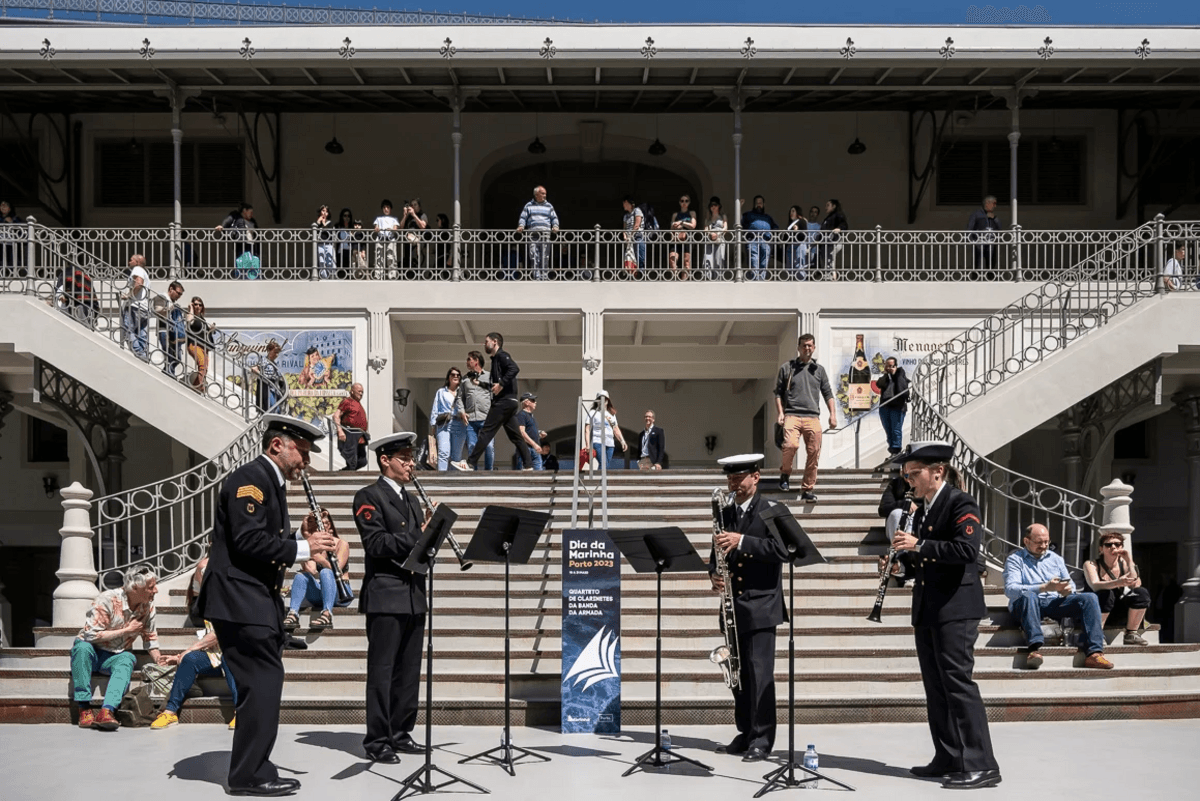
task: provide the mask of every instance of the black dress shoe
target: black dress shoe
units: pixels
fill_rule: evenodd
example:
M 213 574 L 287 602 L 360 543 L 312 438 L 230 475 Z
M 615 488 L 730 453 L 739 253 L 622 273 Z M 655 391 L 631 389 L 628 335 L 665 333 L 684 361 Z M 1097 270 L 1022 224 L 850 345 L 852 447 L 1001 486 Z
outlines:
M 279 778 L 242 787 L 229 787 L 227 791 L 228 795 L 239 796 L 278 797 L 292 794 L 299 790 L 300 782 L 294 779 Z
M 736 738 L 727 745 L 718 746 L 715 750 L 715 753 L 720 754 L 740 755 L 745 754 L 747 750 L 747 746 L 745 742 L 741 737 Z
M 426 751 L 424 744 L 418 743 L 410 738 L 408 738 L 393 744 L 395 751 L 403 753 L 418 754 L 424 754 Z
M 781 475 L 778 482 L 778 490 L 786 492 L 790 489 L 789 477 Z
M 749 749 L 742 759 L 743 762 L 752 762 L 763 761 L 767 759 L 768 753 L 761 747 L 756 746 Z
M 1001 783 L 1001 776 L 998 768 L 989 770 L 962 772 L 951 774 L 942 785 L 945 789 L 971 789 L 991 787 Z
M 918 777 L 924 778 L 943 777 L 948 775 L 952 772 L 948 768 L 944 769 L 937 766 L 931 763 L 927 765 L 910 767 L 910 773 Z
M 386 751 L 372 752 L 368 753 L 367 757 L 371 762 L 383 764 L 399 764 L 401 760 L 399 756 L 392 750 L 384 750 Z
M 815 503 L 818 501 L 818 497 L 814 493 L 810 491 L 804 491 L 801 496 L 802 500 L 806 503 Z

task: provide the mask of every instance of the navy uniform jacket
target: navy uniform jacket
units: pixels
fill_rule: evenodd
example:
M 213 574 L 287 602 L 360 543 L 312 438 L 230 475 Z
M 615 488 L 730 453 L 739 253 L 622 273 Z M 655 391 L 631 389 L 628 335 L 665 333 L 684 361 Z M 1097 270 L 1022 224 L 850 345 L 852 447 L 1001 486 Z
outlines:
M 407 506 L 381 476 L 378 481 L 359 490 L 354 497 L 354 517 L 364 548 L 364 575 L 359 600 L 359 612 L 369 614 L 422 614 L 426 612 L 425 575 L 411 573 L 401 567 L 420 537 L 424 516 L 411 492 Z
M 931 626 L 956 620 L 979 619 L 987 615 L 978 562 L 983 532 L 978 503 L 969 495 L 948 485 L 943 488 L 930 509 L 919 508 L 914 518 L 913 533 L 922 544 L 918 551 L 905 552 L 904 556 L 916 580 L 913 591 L 912 622 L 914 626 Z
M 781 542 L 773 536 L 759 516 L 759 512 L 773 504 L 756 493 L 741 520 L 735 525 L 731 517 L 726 519 L 723 529 L 744 534 L 739 546 L 726 556 L 733 585 L 734 609 L 739 631 L 751 631 L 775 627 L 787 620 L 782 591 L 782 563 L 786 561 L 788 554 Z M 710 574 L 716 570 L 716 552 L 715 547 L 710 554 Z M 726 515 L 734 515 L 735 505 L 726 510 Z
M 663 458 L 665 451 L 665 433 L 662 428 L 655 425 L 650 429 L 647 445 L 648 452 L 639 454 L 641 457 L 650 459 L 652 464 L 662 464 Z M 641 437 L 645 436 L 645 430 L 639 434 L 638 445 L 640 451 L 641 446 Z
M 288 513 L 285 490 L 268 458 L 263 455 L 233 472 L 221 486 L 208 566 L 204 576 L 198 600 L 198 611 L 203 619 L 281 627 L 284 607 L 280 593 L 286 568 L 296 561 L 298 542 L 295 538 Z

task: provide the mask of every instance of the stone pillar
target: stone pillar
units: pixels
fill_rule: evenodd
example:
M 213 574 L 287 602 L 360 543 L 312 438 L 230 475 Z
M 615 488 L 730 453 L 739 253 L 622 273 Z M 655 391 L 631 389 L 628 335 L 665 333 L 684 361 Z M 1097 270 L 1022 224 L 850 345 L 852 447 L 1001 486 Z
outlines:
M 602 311 L 585 311 L 583 322 L 582 370 L 581 375 L 581 395 L 586 398 L 593 398 L 604 386 L 603 356 L 604 352 L 604 320 Z
M 1188 476 L 1187 515 L 1188 525 L 1183 556 L 1189 575 L 1182 585 L 1182 596 L 1175 610 L 1175 641 L 1189 643 L 1200 642 L 1200 394 L 1187 395 L 1181 394 L 1172 398 L 1185 419 L 1186 445 L 1186 460 Z
M 1074 492 L 1079 492 L 1082 472 L 1082 429 L 1079 424 L 1079 416 L 1078 407 L 1073 406 L 1058 416 L 1058 422 L 1063 444 L 1063 461 L 1065 476 L 1065 488 Z M 1064 526 L 1061 556 L 1070 564 L 1081 564 L 1085 560 L 1091 544 L 1081 542 L 1082 530 L 1078 524 L 1068 520 Z
M 1100 490 L 1103 497 L 1102 523 L 1099 530 L 1101 538 L 1107 533 L 1120 534 L 1125 540 L 1126 546 L 1135 562 L 1131 536 L 1134 529 L 1130 522 L 1130 505 L 1132 501 L 1131 494 L 1134 488 L 1115 478 L 1111 483 Z
M 367 365 L 369 369 L 365 376 L 364 395 L 372 438 L 386 436 L 394 432 L 393 370 L 387 368 L 392 361 L 393 347 L 389 313 L 385 310 L 369 310 Z
M 6 390 L 0 390 L 0 431 L 5 427 L 5 419 L 14 409 L 13 401 L 15 397 L 13 393 Z
M 105 454 L 104 468 L 106 473 L 106 489 L 109 494 L 118 492 L 123 488 L 122 469 L 123 464 L 126 459 L 124 455 L 124 441 L 127 437 L 127 432 L 129 428 L 130 413 L 120 407 L 113 405 L 109 417 L 109 421 L 105 427 L 107 446 Z
M 62 538 L 59 569 L 56 573 L 60 583 L 53 593 L 53 627 L 74 627 L 82 625 L 85 614 L 98 594 L 97 583 L 98 574 L 95 567 L 92 542 L 94 535 L 90 520 L 92 491 L 77 482 L 61 490 L 64 523 L 59 533 Z

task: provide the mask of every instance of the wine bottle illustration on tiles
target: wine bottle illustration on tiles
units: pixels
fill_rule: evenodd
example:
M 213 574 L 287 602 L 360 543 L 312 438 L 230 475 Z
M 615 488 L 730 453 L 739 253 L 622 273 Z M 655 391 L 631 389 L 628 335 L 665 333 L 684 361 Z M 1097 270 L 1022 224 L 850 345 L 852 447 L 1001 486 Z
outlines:
M 852 411 L 866 411 L 871 409 L 872 394 L 871 389 L 871 375 L 864 348 L 864 334 L 856 334 L 856 344 L 853 361 L 848 374 L 848 408 Z

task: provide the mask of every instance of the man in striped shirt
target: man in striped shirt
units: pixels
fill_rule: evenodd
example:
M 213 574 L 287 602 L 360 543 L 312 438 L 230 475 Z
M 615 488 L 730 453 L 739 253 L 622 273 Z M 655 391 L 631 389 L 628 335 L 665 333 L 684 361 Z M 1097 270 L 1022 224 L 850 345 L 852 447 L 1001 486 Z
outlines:
M 517 232 L 530 231 L 528 239 L 528 262 L 534 280 L 549 280 L 549 258 L 550 248 L 548 231 L 555 232 L 559 230 L 559 221 L 553 206 L 547 200 L 547 191 L 542 185 L 534 188 L 534 199 L 525 205 L 520 217 Z

